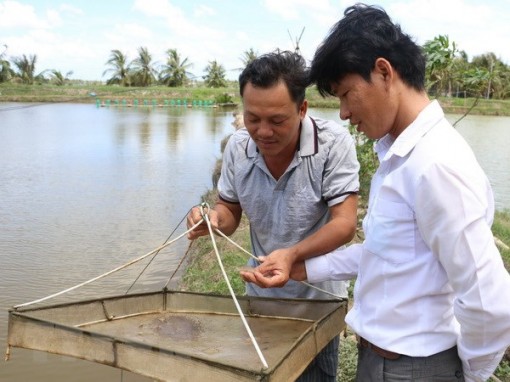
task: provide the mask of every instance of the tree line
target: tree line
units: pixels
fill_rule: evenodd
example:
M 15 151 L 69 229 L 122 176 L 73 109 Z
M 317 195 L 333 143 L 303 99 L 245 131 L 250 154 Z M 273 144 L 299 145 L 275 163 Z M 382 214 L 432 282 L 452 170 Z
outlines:
M 465 97 L 505 99 L 510 97 L 510 67 L 503 62 L 492 52 L 476 56 L 470 62 L 466 52 L 457 50 L 456 44 L 445 35 L 439 35 L 422 46 L 426 59 L 426 82 L 427 90 L 432 96 Z M 135 58 L 131 60 L 126 54 L 117 49 L 111 50 L 109 58 L 105 64 L 103 76 L 107 85 L 118 85 L 128 87 L 145 87 L 153 85 L 162 85 L 172 87 L 181 87 L 197 81 L 197 77 L 189 71 L 193 65 L 188 58 L 182 58 L 177 49 L 167 49 L 163 65 L 155 63 L 152 55 L 146 47 L 139 47 Z M 42 83 L 51 83 L 61 86 L 70 82 L 71 70 L 65 74 L 52 68 L 36 74 L 37 55 L 24 55 L 7 59 L 5 51 L 0 54 L 0 82 L 11 82 L 27 84 Z M 227 86 L 225 67 L 215 59 L 207 64 L 201 79 L 205 86 L 218 88 Z M 240 58 L 243 64 L 240 70 L 257 57 L 257 53 L 251 47 Z

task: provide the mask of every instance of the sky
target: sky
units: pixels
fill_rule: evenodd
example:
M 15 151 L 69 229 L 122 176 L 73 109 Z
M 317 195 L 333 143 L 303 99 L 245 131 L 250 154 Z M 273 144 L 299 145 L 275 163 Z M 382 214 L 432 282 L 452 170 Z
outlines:
M 136 58 L 139 47 L 146 47 L 151 54 L 156 68 L 165 63 L 167 49 L 177 49 L 183 61 L 186 57 L 193 66 L 188 70 L 200 81 L 208 63 L 215 60 L 225 68 L 227 79 L 237 79 L 245 52 L 252 49 L 259 55 L 276 49 L 293 50 L 298 43 L 302 55 L 310 61 L 316 49 L 335 22 L 341 19 L 344 9 L 356 1 L 334 0 L 78 0 L 0 0 L 0 53 L 9 59 L 23 55 L 37 55 L 36 74 L 47 69 L 56 69 L 64 74 L 72 70 L 71 79 L 104 81 L 110 77 L 104 74 L 112 50 L 117 49 L 126 54 L 129 61 Z M 446 35 L 455 42 L 458 49 L 466 52 L 470 61 L 473 56 L 492 52 L 506 64 L 510 65 L 510 0 L 382 0 L 370 2 L 365 3 L 381 5 L 394 21 L 420 45 L 439 35 Z

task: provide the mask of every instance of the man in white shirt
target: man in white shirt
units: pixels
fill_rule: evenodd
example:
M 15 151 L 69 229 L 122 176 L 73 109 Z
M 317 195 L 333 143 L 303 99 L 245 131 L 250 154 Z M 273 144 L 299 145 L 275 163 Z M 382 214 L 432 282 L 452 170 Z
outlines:
M 425 59 L 420 49 L 381 8 L 357 5 L 348 8 L 317 51 L 311 66 L 311 79 L 322 95 L 330 94 L 340 98 L 340 117 L 354 125 L 368 137 L 377 140 L 376 149 L 380 164 L 372 180 L 368 211 L 363 223 L 366 241 L 322 256 L 283 258 L 271 253 L 254 273 L 242 273 L 244 279 L 265 287 L 283 286 L 289 278 L 314 282 L 328 280 L 345 280 L 356 277 L 353 306 L 345 320 L 359 337 L 357 381 L 485 381 L 494 372 L 510 342 L 510 276 L 505 269 L 491 232 L 494 204 L 490 184 L 468 145 L 447 121 L 439 104 L 429 100 L 424 85 Z

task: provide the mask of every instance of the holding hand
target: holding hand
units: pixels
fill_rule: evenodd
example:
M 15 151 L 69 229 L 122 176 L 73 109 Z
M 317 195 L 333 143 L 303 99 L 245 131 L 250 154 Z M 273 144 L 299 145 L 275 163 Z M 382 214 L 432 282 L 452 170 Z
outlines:
M 187 217 L 187 228 L 189 229 L 202 220 L 203 220 L 202 211 L 208 214 L 207 215 L 211 224 L 213 230 L 218 229 L 218 213 L 214 210 L 209 208 L 193 207 L 189 213 Z M 188 233 L 187 237 L 189 240 L 193 240 L 201 236 L 209 235 L 209 230 L 205 220 L 192 231 Z
M 261 263 L 259 266 L 251 270 L 242 270 L 240 274 L 244 281 L 253 283 L 263 288 L 278 287 L 282 287 L 291 279 L 298 281 L 306 280 L 306 270 L 304 262 L 300 261 L 295 262 L 295 257 L 290 249 L 278 249 L 267 256 L 258 258 Z

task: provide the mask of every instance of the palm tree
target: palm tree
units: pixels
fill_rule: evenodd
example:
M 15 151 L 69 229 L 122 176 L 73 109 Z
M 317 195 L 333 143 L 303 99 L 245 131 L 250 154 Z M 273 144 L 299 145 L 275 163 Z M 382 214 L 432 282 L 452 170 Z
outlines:
M 65 77 L 60 71 L 56 70 L 51 70 L 51 74 L 53 82 L 58 86 L 62 86 L 66 84 L 70 79 L 69 78 L 73 73 L 73 71 L 70 71 L 65 74 Z
M 31 55 L 28 57 L 24 54 L 20 57 L 15 57 L 13 60 L 14 65 L 17 67 L 18 71 L 16 74 L 17 78 L 18 76 L 24 84 L 34 84 L 34 78 L 35 66 L 37 59 L 37 55 Z M 39 77 L 42 75 L 40 73 Z
M 502 87 L 504 87 L 505 68 L 505 64 L 498 59 L 495 54 L 491 52 L 473 58 L 472 63 L 475 67 L 480 68 L 484 68 L 487 72 L 487 79 L 485 93 L 485 98 L 489 99 L 494 93 L 499 94 Z
M 250 48 L 249 50 L 243 52 L 243 57 L 242 55 L 241 60 L 243 64 L 243 68 L 240 69 L 242 70 L 250 63 L 256 59 L 258 55 L 253 49 L 254 48 Z
M 187 81 L 189 77 L 194 75 L 186 70 L 194 65 L 188 62 L 188 58 L 185 58 L 181 63 L 181 59 L 176 49 L 169 49 L 166 51 L 167 57 L 167 63 L 163 65 L 159 76 L 159 79 L 161 83 L 171 87 L 183 86 Z
M 207 87 L 214 87 L 212 88 L 224 87 L 226 86 L 225 71 L 224 67 L 215 60 L 210 61 L 205 70 L 207 74 L 203 78 L 205 81 Z
M 126 55 L 119 50 L 111 50 L 111 54 L 109 60 L 105 63 L 111 67 L 103 72 L 103 76 L 108 73 L 111 73 L 112 75 L 106 82 L 107 85 L 115 84 L 119 84 L 123 86 L 130 86 L 130 70 L 129 66 L 127 62 L 128 60 Z
M 0 58 L 0 83 L 9 81 L 13 76 L 14 74 L 10 66 L 10 65 L 9 61 L 5 60 L 4 60 Z
M 14 73 L 10 66 L 10 62 L 8 60 L 4 59 L 5 53 L 7 49 L 7 45 L 2 45 L 6 48 L 4 50 L 0 55 L 0 83 L 9 81 L 14 75 Z
M 131 65 L 133 72 L 133 83 L 138 86 L 149 86 L 155 81 L 157 72 L 153 67 L 152 59 L 151 55 L 146 47 L 140 47 L 138 50 L 138 57 L 132 61 Z

